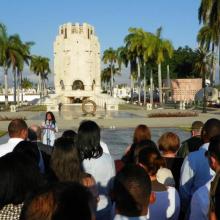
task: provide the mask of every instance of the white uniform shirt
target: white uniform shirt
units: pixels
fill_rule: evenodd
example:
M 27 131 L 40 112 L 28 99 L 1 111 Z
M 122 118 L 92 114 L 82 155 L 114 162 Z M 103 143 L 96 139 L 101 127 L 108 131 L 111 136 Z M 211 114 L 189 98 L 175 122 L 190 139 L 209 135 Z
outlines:
M 7 143 L 0 145 L 0 157 L 3 156 L 8 153 L 13 151 L 14 147 L 20 142 L 24 140 L 20 138 L 10 138 Z

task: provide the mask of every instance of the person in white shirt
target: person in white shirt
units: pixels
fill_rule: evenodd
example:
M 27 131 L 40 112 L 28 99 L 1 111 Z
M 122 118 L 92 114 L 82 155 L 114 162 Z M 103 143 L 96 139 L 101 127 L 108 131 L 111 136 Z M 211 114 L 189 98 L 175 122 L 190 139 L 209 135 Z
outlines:
M 199 150 L 191 153 L 185 158 L 182 167 L 181 166 L 180 185 L 179 190 L 182 202 L 182 208 L 185 213 L 188 210 L 191 198 L 194 192 L 199 188 L 204 185 L 213 177 L 214 173 L 214 172 L 209 166 L 209 164 L 207 158 L 205 157 L 205 153 L 208 149 L 211 138 L 219 134 L 220 134 L 220 120 L 213 118 L 207 121 L 204 125 L 202 132 L 202 138 L 204 143 L 200 148 Z
M 114 180 L 112 195 L 112 199 L 115 201 L 115 215 L 114 220 L 146 220 L 148 212 L 148 205 L 155 200 L 154 196 L 151 192 L 151 181 L 147 173 L 141 166 L 137 165 L 127 165 L 118 172 Z
M 208 220 L 209 218 L 209 210 L 211 214 L 211 211 L 215 212 L 215 210 L 210 210 L 212 209 L 216 209 L 215 204 L 210 205 L 210 201 L 217 202 L 216 198 L 214 199 L 210 198 L 214 195 L 212 195 L 212 189 L 210 194 L 210 191 L 211 185 L 213 186 L 216 184 L 213 184 L 219 178 L 220 168 L 220 132 L 219 135 L 212 138 L 210 142 L 209 147 L 205 154 L 208 159 L 210 167 L 215 171 L 216 175 L 205 185 L 201 187 L 193 194 L 191 202 L 190 216 L 190 220 L 198 219 L 201 220 Z
M 115 167 L 114 162 L 110 154 L 104 152 L 102 147 L 100 143 L 100 128 L 94 121 L 88 120 L 89 121 L 84 121 L 80 124 L 77 135 L 76 144 L 80 152 L 82 160 L 82 164 L 85 172 L 91 174 L 95 178 L 98 188 L 100 200 L 98 203 L 97 212 L 97 216 L 96 214 L 97 219 L 103 219 L 107 220 L 110 219 L 111 207 L 112 204 L 108 195 L 109 191 L 109 187 L 112 179 L 115 175 Z
M 3 156 L 8 153 L 13 151 L 14 147 L 21 141 L 27 139 L 28 133 L 28 127 L 26 123 L 23 119 L 14 119 L 9 123 L 8 130 L 9 137 L 10 137 L 7 143 L 0 145 L 0 157 Z
M 178 220 L 180 209 L 180 199 L 177 190 L 173 187 L 167 186 L 163 184 L 162 184 L 158 181 L 156 176 L 157 172 L 161 166 L 164 162 L 164 159 L 160 154 L 158 150 L 154 148 L 147 147 L 142 149 L 141 149 L 138 155 L 138 159 L 137 160 L 138 164 L 144 168 L 150 177 L 152 185 L 152 190 L 155 194 L 156 198 L 156 200 L 154 204 L 149 205 L 149 208 L 148 219 L 152 220 L 156 219 L 159 220 L 163 220 L 167 219 L 171 220 Z
M 201 220 L 208 220 L 209 201 L 209 193 L 212 179 L 213 181 L 213 178 L 209 181 L 203 186 L 196 190 L 192 197 L 190 207 L 190 215 L 189 219 L 192 220 L 198 219 Z
M 47 112 L 45 116 L 45 121 L 43 122 L 41 127 L 43 131 L 43 144 L 48 145 L 52 147 L 53 147 L 55 139 L 56 139 L 56 135 L 55 135 L 58 131 L 58 129 L 54 114 L 51 112 Z

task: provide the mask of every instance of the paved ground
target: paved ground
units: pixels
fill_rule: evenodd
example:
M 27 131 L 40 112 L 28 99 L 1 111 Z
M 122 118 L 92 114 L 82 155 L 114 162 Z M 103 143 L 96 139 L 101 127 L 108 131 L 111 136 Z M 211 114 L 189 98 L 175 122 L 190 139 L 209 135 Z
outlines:
M 194 120 L 200 120 L 204 122 L 210 118 L 220 118 L 220 109 L 211 110 L 205 114 L 199 112 L 199 117 L 186 117 L 164 118 L 150 118 L 147 116 L 151 113 L 162 112 L 179 112 L 179 110 L 171 109 L 173 110 L 164 109 L 160 109 L 149 111 L 147 111 L 141 108 L 133 110 L 121 110 L 117 112 L 111 112 L 97 111 L 96 116 L 83 116 L 80 109 L 70 109 L 66 108 L 61 112 L 61 116 L 59 113 L 54 113 L 58 124 L 59 129 L 73 129 L 77 128 L 82 120 L 90 119 L 96 121 L 101 127 L 108 128 L 112 127 L 117 128 L 134 127 L 141 123 L 143 123 L 151 127 L 189 127 Z M 1 112 L 0 116 L 6 116 L 10 118 L 25 117 L 27 120 L 28 125 L 35 124 L 41 124 L 44 119 L 45 112 L 18 112 L 14 113 L 8 112 Z M 9 121 L 0 121 L 0 130 L 7 130 L 7 128 Z

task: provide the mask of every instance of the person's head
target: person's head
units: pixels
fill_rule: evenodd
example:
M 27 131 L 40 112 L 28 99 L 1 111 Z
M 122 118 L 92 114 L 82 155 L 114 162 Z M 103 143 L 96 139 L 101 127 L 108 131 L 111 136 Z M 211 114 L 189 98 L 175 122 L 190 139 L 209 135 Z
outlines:
M 215 118 L 210 118 L 212 119 L 207 120 L 204 125 L 202 129 L 202 133 L 201 135 L 204 143 L 206 143 L 210 142 L 211 138 L 220 134 L 220 120 L 219 120 Z
M 31 125 L 28 129 L 28 138 L 30 141 L 34 141 L 41 140 L 42 131 L 40 126 L 36 125 Z
M 192 124 L 191 128 L 191 132 L 192 136 L 200 136 L 201 134 L 202 129 L 204 124 L 202 121 L 194 121 Z
M 164 155 L 170 153 L 168 154 L 173 154 L 175 157 L 175 154 L 178 150 L 180 146 L 180 140 L 179 138 L 175 133 L 171 132 L 167 132 L 165 133 L 160 137 L 158 141 L 158 145 L 159 149 Z
M 90 220 L 94 219 L 94 210 L 92 210 L 92 196 L 89 190 L 80 184 L 75 182 L 70 183 L 69 181 L 64 183 L 58 183 L 51 186 L 46 187 L 40 190 L 36 193 L 29 197 L 24 203 L 21 214 L 20 220 L 70 220 L 76 219 L 85 220 Z
M 159 151 L 155 143 L 151 140 L 146 140 L 139 142 L 136 146 L 134 152 L 134 160 L 133 160 L 136 164 L 138 160 L 138 156 L 141 149 L 142 150 L 144 148 L 153 148 L 157 150 L 159 153 Z
M 14 147 L 13 152 L 15 152 L 20 153 L 25 155 L 36 164 L 38 165 L 40 160 L 40 155 L 37 144 L 29 141 L 22 141 L 20 142 Z
M 65 138 L 61 137 L 62 138 L 58 138 L 55 142 L 53 151 L 51 157 L 50 166 L 58 180 L 63 182 L 64 181 L 74 181 L 81 182 L 81 175 L 82 171 L 81 166 L 81 161 L 79 151 L 77 147 L 75 147 L 73 141 L 70 139 Z
M 4 206 L 8 204 L 20 204 L 24 201 L 28 194 L 44 184 L 44 182 L 37 166 L 33 161 L 26 156 L 20 153 L 12 152 L 0 157 L 0 210 Z
M 76 144 L 77 142 L 77 147 L 79 148 L 82 159 L 84 159 L 97 158 L 101 156 L 103 152 L 103 150 L 100 144 L 100 127 L 93 121 L 89 120 L 87 121 L 83 121 L 80 125 L 78 129 L 77 139 Z
M 46 121 L 52 121 L 54 124 L 56 122 L 54 114 L 50 111 L 48 111 L 47 113 L 46 111 L 45 120 Z
M 154 177 L 159 169 L 161 168 L 159 167 L 164 167 L 165 163 L 164 159 L 160 154 L 158 150 L 153 148 L 144 148 L 139 152 L 138 157 L 138 164 L 140 164 L 146 171 L 149 175 L 149 176 Z
M 75 131 L 71 130 L 65 130 L 62 135 L 63 138 L 67 138 L 72 140 L 74 143 L 77 133 Z
M 219 135 L 214 137 L 211 139 L 209 144 L 208 151 L 206 151 L 205 155 L 208 157 L 210 166 L 214 171 L 220 171 L 220 133 Z
M 140 141 L 147 140 L 151 140 L 151 134 L 150 129 L 145 125 L 142 124 L 138 125 L 135 129 L 133 139 L 133 143 L 139 143 Z
M 140 216 L 147 215 L 148 205 L 150 201 L 151 193 L 151 182 L 149 177 L 145 170 L 141 167 L 137 165 L 127 165 L 119 171 L 114 179 L 112 196 L 116 206 L 116 210 L 117 214 L 119 214 L 130 217 Z
M 28 134 L 28 127 L 26 123 L 23 119 L 16 119 L 12 120 L 9 124 L 8 129 L 9 137 L 12 138 L 19 138 L 26 139 Z

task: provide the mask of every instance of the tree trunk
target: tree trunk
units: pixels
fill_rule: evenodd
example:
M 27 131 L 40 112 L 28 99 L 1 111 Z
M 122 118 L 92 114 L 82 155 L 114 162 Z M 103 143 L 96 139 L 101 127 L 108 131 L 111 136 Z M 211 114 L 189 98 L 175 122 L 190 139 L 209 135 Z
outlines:
M 14 104 L 16 104 L 16 97 L 17 93 L 16 89 L 17 91 L 16 78 L 17 78 L 16 75 L 16 69 L 14 69 L 13 72 L 13 76 L 14 90 L 14 95 L 13 93 L 14 97 Z
M 203 111 L 201 112 L 206 113 L 207 113 L 206 104 L 206 88 L 205 79 L 206 81 L 205 73 L 203 73 L 203 78 L 202 76 L 203 80 L 202 78 L 203 83 L 202 81 L 203 87 Z
M 216 75 L 215 70 L 216 72 L 216 67 L 215 69 L 216 66 L 214 61 L 215 47 L 214 43 L 212 43 L 212 50 L 211 65 L 211 69 L 210 80 L 211 86 L 214 86 Z
M 152 105 L 153 107 L 153 72 L 151 68 L 150 77 L 150 102 Z
M 159 101 L 161 105 L 163 101 L 162 96 L 162 85 L 161 70 L 161 63 L 159 63 L 158 66 L 158 80 L 159 94 Z
M 218 68 L 219 72 L 219 82 L 220 80 L 220 38 L 219 36 L 219 41 L 218 50 L 219 54 L 218 55 L 218 64 L 219 70 Z
M 42 85 L 41 78 L 41 74 L 39 74 L 39 86 L 40 100 L 40 104 L 42 100 Z
M 110 86 L 110 95 L 113 96 L 113 68 L 111 63 L 111 73 Z
M 143 84 L 144 88 L 144 107 L 146 104 L 146 71 L 147 73 L 146 69 L 146 65 L 144 62 L 144 86 Z
M 17 71 L 17 103 L 20 104 L 20 74 L 18 70 Z
M 140 81 L 140 61 L 139 57 L 137 57 L 137 61 L 138 71 L 138 102 L 139 106 L 141 102 L 141 97 L 140 92 L 141 94 Z
M 23 76 L 21 71 L 20 76 L 20 81 L 21 95 L 21 105 L 23 105 Z
M 170 90 L 170 72 L 169 65 L 167 65 L 167 85 Z
M 167 102 L 169 98 L 169 93 L 171 85 L 169 84 L 171 84 L 170 81 L 170 72 L 169 65 L 167 65 L 167 85 L 166 94 L 166 98 L 165 102 Z
M 130 75 L 131 79 L 130 81 L 131 91 L 131 103 L 133 103 L 133 94 L 134 90 L 133 92 L 134 88 L 134 83 L 133 79 L 132 70 L 130 74 L 132 75 Z
M 5 106 L 8 107 L 8 68 L 6 67 L 4 67 L 4 75 L 5 89 Z

